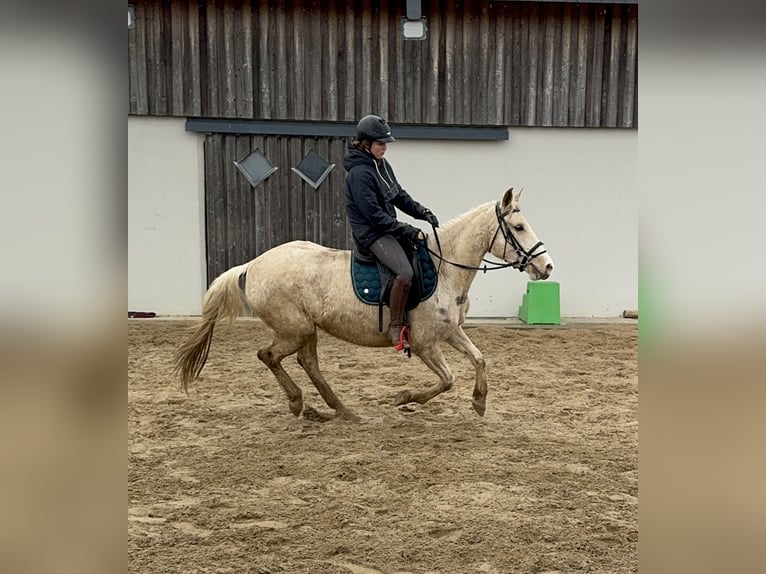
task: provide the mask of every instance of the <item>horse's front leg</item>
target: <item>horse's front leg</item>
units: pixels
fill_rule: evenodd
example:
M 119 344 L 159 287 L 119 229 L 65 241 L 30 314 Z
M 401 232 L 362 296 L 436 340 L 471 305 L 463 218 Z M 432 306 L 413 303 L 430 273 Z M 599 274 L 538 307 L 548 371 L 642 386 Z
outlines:
M 410 402 L 425 403 L 434 397 L 451 388 L 454 382 L 454 376 L 447 365 L 440 348 L 437 343 L 420 351 L 418 355 L 421 359 L 440 379 L 438 383 L 425 391 L 415 392 L 404 390 L 398 393 L 394 400 L 394 405 L 402 405 Z
M 467 355 L 475 369 L 476 379 L 472 401 L 472 405 L 474 409 L 480 416 L 484 415 L 486 408 L 486 403 L 487 387 L 485 369 L 485 362 L 481 353 L 468 337 L 460 326 L 447 340 L 450 345 L 457 350 Z

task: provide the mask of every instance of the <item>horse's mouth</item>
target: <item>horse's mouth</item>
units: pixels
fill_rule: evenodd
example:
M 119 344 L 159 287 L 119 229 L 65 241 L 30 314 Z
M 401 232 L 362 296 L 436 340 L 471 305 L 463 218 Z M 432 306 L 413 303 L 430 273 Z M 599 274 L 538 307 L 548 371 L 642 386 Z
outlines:
M 532 263 L 528 263 L 525 267 L 525 269 L 529 274 L 533 280 L 539 280 L 541 277 L 541 275 L 534 265 Z
M 527 270 L 530 274 L 533 280 L 544 280 L 550 277 L 550 274 L 545 272 L 541 272 L 530 262 L 527 266 Z

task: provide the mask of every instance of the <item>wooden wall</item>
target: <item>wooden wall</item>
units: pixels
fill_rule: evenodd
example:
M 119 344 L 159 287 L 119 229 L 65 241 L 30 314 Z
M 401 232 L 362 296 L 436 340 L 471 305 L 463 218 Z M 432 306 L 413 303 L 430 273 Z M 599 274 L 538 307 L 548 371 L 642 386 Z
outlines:
M 350 230 L 347 225 L 344 196 L 345 173 L 342 166 L 347 140 L 343 138 L 307 138 L 276 136 L 256 136 L 209 134 L 205 140 L 205 209 L 208 283 L 229 267 L 243 263 L 270 248 L 293 239 L 306 239 L 326 246 L 349 249 Z M 279 169 L 254 189 L 233 164 L 233 160 L 241 160 L 258 147 Z M 336 166 L 317 190 L 313 189 L 290 169 L 298 165 L 311 148 Z
M 288 120 L 355 121 L 366 113 L 378 113 L 393 123 L 459 125 L 637 127 L 637 5 L 620 4 L 505 2 L 486 0 L 423 0 L 423 13 L 429 25 L 426 41 L 404 41 L 400 29 L 406 0 L 198 0 L 164 1 L 135 1 L 136 27 L 129 31 L 129 113 L 137 115 Z

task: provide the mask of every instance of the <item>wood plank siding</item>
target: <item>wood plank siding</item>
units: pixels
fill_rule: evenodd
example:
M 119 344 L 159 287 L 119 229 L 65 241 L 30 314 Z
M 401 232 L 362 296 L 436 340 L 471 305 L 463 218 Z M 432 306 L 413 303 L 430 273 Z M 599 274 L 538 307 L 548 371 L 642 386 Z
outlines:
M 406 7 L 405 0 L 252 0 L 206 0 L 166 1 L 135 2 L 136 26 L 128 31 L 129 73 L 129 115 L 283 120 L 353 121 L 367 113 L 378 113 L 396 124 L 602 127 L 637 128 L 637 5 L 623 3 L 515 2 L 483 0 L 422 0 L 422 10 L 429 26 L 425 41 L 404 41 L 400 30 Z
M 326 246 L 344 249 L 349 249 L 350 230 L 347 224 L 344 196 L 345 174 L 342 164 L 348 138 L 325 137 L 265 136 L 209 134 L 205 137 L 205 210 L 208 283 L 229 267 L 245 262 L 271 248 L 285 242 L 296 239 L 306 239 Z M 290 169 L 298 165 L 311 148 L 336 166 L 318 189 L 314 189 Z M 279 169 L 254 188 L 236 168 L 232 161 L 242 159 L 257 148 Z

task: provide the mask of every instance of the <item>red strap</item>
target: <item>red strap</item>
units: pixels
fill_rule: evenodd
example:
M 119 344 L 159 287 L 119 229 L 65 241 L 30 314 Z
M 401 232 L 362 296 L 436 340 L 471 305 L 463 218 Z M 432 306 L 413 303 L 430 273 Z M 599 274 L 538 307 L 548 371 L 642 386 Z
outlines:
M 402 351 L 409 348 L 411 340 L 410 335 L 410 331 L 409 326 L 404 325 L 401 329 L 399 336 L 399 341 L 395 347 L 396 351 Z

